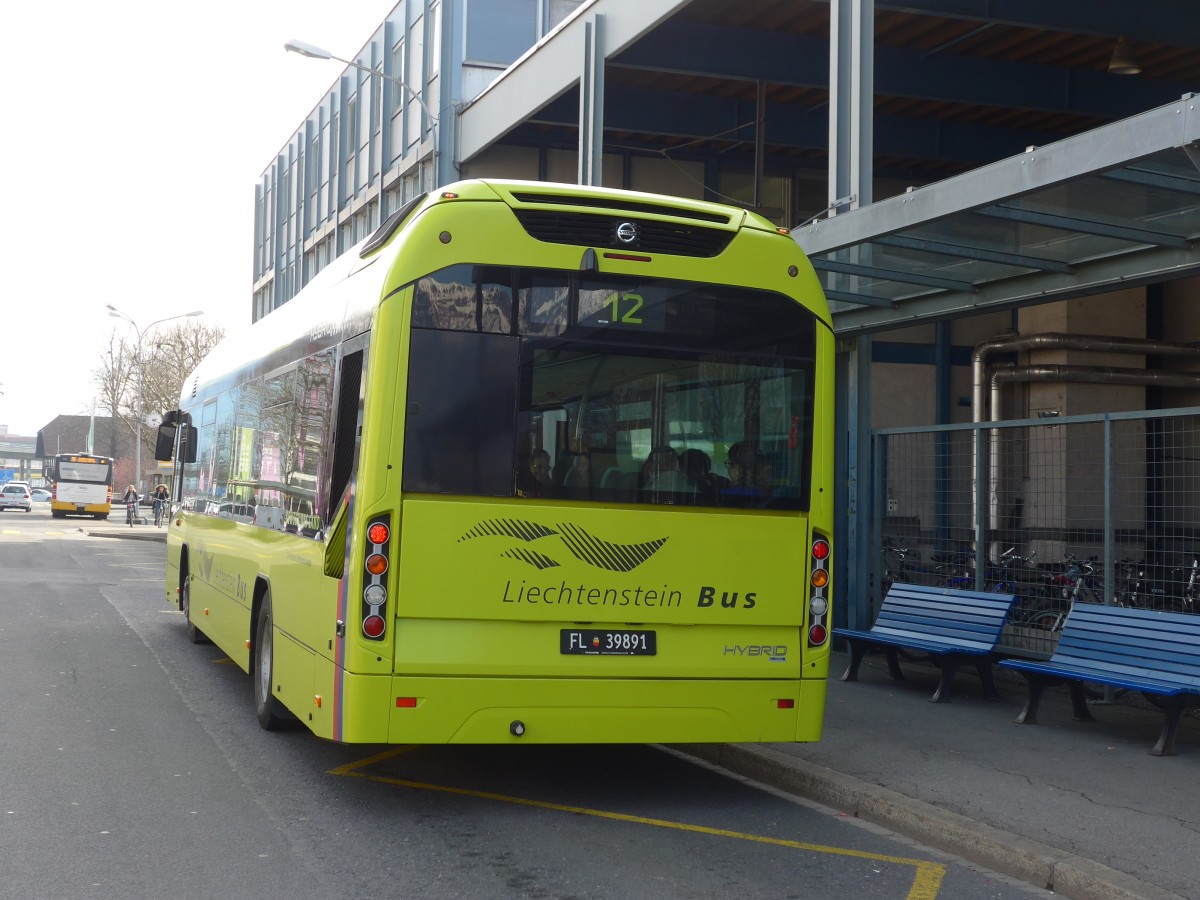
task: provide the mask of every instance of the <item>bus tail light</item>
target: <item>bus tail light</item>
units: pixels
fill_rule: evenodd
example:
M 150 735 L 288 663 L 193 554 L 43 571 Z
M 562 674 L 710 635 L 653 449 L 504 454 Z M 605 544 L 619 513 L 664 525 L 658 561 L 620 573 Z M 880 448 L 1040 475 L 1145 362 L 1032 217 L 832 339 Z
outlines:
M 811 548 L 811 565 L 810 574 L 808 647 L 820 647 L 828 641 L 828 630 L 826 622 L 829 611 L 828 591 L 831 578 L 830 567 L 831 547 L 828 539 L 814 532 Z
M 383 641 L 387 628 L 388 574 L 390 549 L 390 516 L 381 514 L 367 525 L 362 598 L 362 633 L 368 640 Z

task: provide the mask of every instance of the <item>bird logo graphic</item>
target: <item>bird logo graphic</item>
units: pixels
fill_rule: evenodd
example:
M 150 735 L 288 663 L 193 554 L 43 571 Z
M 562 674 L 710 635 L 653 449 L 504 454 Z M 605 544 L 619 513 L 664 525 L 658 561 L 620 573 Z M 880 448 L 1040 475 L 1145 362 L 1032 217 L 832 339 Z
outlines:
M 596 537 L 573 523 L 560 523 L 552 527 L 519 519 L 498 518 L 484 520 L 466 532 L 458 541 L 489 537 L 500 537 L 517 540 L 529 545 L 547 538 L 557 537 L 563 546 L 577 559 L 591 566 L 613 572 L 628 572 L 635 569 L 655 554 L 668 541 L 667 537 L 631 544 L 616 543 Z M 541 570 L 562 566 L 561 562 L 545 552 L 528 546 L 517 545 L 504 551 L 501 556 L 521 561 Z

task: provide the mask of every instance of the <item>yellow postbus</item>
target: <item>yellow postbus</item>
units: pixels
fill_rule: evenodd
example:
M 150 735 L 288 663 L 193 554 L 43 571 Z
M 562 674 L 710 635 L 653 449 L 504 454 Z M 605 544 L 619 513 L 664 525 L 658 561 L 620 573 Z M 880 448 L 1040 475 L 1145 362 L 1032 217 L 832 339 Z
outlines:
M 62 518 L 71 515 L 89 516 L 100 519 L 107 519 L 111 511 L 113 460 L 108 457 L 82 453 L 60 453 L 49 459 L 51 494 L 50 508 L 54 518 Z
M 258 718 L 270 730 L 296 718 L 320 737 L 346 742 L 403 743 L 810 741 L 820 737 L 826 688 L 833 514 L 833 338 L 827 304 L 811 267 L 788 233 L 742 208 L 593 187 L 488 180 L 458 182 L 407 203 L 360 246 L 334 260 L 291 301 L 216 347 L 184 384 L 179 409 L 165 414 L 159 456 L 175 458 L 175 502 L 167 539 L 166 596 L 181 607 L 192 640 L 211 640 L 251 675 Z

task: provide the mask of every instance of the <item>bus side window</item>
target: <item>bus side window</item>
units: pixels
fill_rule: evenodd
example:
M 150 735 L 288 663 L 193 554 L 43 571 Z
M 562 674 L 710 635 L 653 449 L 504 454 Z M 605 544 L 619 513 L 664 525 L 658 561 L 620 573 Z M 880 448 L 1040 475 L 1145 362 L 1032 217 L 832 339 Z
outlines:
M 329 496 L 324 520 L 328 523 L 338 511 L 339 504 L 352 476 L 358 443 L 361 408 L 361 380 L 364 357 L 364 351 L 358 351 L 346 354 L 341 360 L 336 413 L 335 415 Z

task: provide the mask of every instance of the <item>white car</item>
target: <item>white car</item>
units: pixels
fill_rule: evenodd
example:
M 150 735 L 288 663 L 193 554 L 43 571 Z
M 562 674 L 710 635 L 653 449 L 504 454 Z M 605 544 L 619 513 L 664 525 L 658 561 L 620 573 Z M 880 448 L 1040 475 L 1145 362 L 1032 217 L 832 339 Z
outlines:
M 23 510 L 28 513 L 32 511 L 32 499 L 30 490 L 26 485 L 9 483 L 0 488 L 0 510 L 11 509 Z
M 49 502 L 52 498 L 51 492 L 42 488 L 33 488 L 31 491 L 31 495 L 33 502 Z

